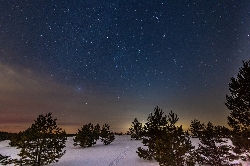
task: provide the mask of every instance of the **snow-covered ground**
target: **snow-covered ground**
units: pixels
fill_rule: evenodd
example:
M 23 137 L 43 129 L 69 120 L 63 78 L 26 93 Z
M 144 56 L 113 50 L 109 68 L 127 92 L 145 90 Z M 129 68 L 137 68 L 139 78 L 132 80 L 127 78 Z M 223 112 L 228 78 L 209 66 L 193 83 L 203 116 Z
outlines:
M 103 145 L 99 139 L 96 144 L 89 148 L 83 148 L 79 146 L 73 146 L 73 137 L 68 137 L 66 144 L 66 154 L 61 157 L 57 163 L 51 164 L 51 166 L 112 166 L 116 165 L 125 166 L 160 166 L 156 161 L 150 161 L 144 160 L 138 157 L 136 151 L 139 146 L 142 146 L 141 141 L 131 140 L 129 135 L 121 135 L 123 136 L 116 135 L 114 141 L 109 145 Z M 2 141 L 0 144 L 0 154 L 5 155 L 11 156 L 13 158 L 18 158 L 17 152 L 18 153 L 21 151 L 13 147 L 8 146 L 9 141 Z
M 142 145 L 140 141 L 134 141 L 136 140 L 131 141 L 130 136 L 125 135 L 121 136 L 117 135 L 115 137 L 116 139 L 109 145 L 104 145 L 98 140 L 97 144 L 89 148 L 84 148 L 84 149 L 79 146 L 73 146 L 73 138 L 69 137 L 66 144 L 66 154 L 60 159 L 58 163 L 52 164 L 54 166 L 67 166 L 71 165 L 78 166 L 112 166 L 116 165 L 125 166 L 160 166 L 156 161 L 152 162 L 146 161 L 139 158 L 136 152 L 137 148 Z
M 52 166 L 160 166 L 156 161 L 149 161 L 139 158 L 136 152 L 137 148 L 142 145 L 141 141 L 131 140 L 129 135 L 121 135 L 123 136 L 116 135 L 115 137 L 116 139 L 109 145 L 104 145 L 99 141 L 97 141 L 97 144 L 89 148 L 82 148 L 79 146 L 73 146 L 73 137 L 68 137 L 66 144 L 66 154 L 56 163 L 50 165 Z M 2 141 L 0 144 L 0 154 L 5 155 L 11 156 L 13 158 L 18 158 L 19 150 L 14 147 L 11 147 L 8 145 L 9 141 Z M 192 139 L 192 144 L 197 147 L 198 143 L 198 139 Z M 243 165 L 250 165 L 250 164 L 244 163 L 242 162 Z

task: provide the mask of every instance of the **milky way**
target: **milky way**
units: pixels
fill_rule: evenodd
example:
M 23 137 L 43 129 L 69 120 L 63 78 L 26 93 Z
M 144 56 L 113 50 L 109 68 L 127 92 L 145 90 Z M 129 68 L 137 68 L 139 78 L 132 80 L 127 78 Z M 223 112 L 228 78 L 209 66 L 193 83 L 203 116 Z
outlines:
M 171 110 L 178 115 L 180 124 L 187 128 L 191 121 L 195 118 L 205 122 L 210 121 L 216 124 L 225 125 L 229 111 L 224 104 L 230 78 L 236 76 L 238 69 L 242 64 L 242 60 L 249 60 L 250 18 L 250 2 L 226 1 L 209 2 L 199 1 L 129 1 L 121 0 L 95 1 L 67 1 L 61 0 L 45 1 L 19 0 L 21 1 L 0 0 L 0 131 L 18 131 L 26 129 L 38 115 L 50 112 L 58 119 L 58 124 L 68 132 L 73 133 L 84 124 L 91 122 L 103 124 L 108 123 L 114 131 L 127 131 L 135 116 L 142 122 L 146 121 L 148 115 L 158 105 L 166 114 Z

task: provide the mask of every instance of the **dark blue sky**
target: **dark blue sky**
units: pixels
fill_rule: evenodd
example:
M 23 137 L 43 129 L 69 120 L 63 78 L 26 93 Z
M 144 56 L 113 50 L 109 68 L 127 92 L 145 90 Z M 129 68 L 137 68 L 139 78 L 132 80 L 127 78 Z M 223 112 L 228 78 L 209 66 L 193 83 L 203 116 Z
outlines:
M 29 126 L 39 114 L 50 112 L 58 119 L 59 124 L 69 132 L 76 132 L 82 125 L 90 122 L 95 123 L 109 123 L 115 131 L 126 131 L 135 117 L 144 122 L 148 115 L 158 105 L 166 114 L 171 110 L 180 117 L 180 123 L 187 128 L 191 120 L 195 118 L 205 122 L 209 120 L 217 124 L 225 125 L 229 111 L 224 104 L 230 78 L 236 75 L 242 64 L 242 60 L 249 60 L 250 18 L 250 2 L 246 1 L 129 1 L 122 0 L 94 1 L 68 1 L 60 0 L 42 1 L 22 0 L 18 1 L 10 0 L 0 0 L 0 108 L 1 118 L 0 130 L 17 131 L 22 130 Z

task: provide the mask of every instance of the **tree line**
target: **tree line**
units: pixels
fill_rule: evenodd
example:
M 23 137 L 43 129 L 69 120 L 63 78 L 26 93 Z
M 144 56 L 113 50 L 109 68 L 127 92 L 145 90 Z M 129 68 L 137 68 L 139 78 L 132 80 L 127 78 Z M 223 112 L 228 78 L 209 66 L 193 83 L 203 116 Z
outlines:
M 239 159 L 246 161 L 250 161 L 250 87 L 250 61 L 243 62 L 243 67 L 240 68 L 236 78 L 231 78 L 229 85 L 230 95 L 226 95 L 226 100 L 225 104 L 230 111 L 230 115 L 226 118 L 230 129 L 223 126 L 215 126 L 210 122 L 205 124 L 196 119 L 192 120 L 190 127 L 187 131 L 183 130 L 182 126 L 176 126 L 179 118 L 172 111 L 167 115 L 158 107 L 155 108 L 154 113 L 150 113 L 144 126 L 135 118 L 129 130 L 132 139 L 142 140 L 142 144 L 147 148 L 140 147 L 136 150 L 139 157 L 148 160 L 156 160 L 162 166 L 166 166 L 193 165 L 197 164 L 202 165 L 232 165 L 231 161 Z M 57 119 L 53 119 L 51 113 L 39 116 L 31 126 L 26 130 L 13 135 L 2 132 L 0 133 L 1 139 L 10 139 L 10 145 L 20 149 L 20 159 L 13 159 L 8 156 L 0 155 L 0 164 L 5 165 L 9 164 L 22 165 L 35 165 L 33 166 L 46 165 L 56 162 L 66 153 L 65 147 L 67 136 L 65 131 L 58 127 L 56 123 Z M 99 138 L 104 145 L 110 144 L 115 138 L 114 133 L 110 131 L 110 126 L 105 123 L 102 127 L 98 124 L 94 125 L 90 122 L 79 129 L 74 138 L 74 146 L 79 146 L 86 148 L 95 145 Z M 198 149 L 193 146 L 191 140 L 192 137 L 199 139 Z M 227 144 L 230 139 L 232 142 L 232 146 Z

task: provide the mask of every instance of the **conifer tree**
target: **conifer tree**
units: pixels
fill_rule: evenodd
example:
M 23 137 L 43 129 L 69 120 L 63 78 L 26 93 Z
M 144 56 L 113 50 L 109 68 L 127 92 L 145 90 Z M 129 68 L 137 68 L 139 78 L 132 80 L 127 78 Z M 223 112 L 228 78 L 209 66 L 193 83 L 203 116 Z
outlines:
M 227 119 L 228 119 L 228 124 L 232 129 L 232 139 L 231 137 L 232 142 L 235 147 L 234 152 L 241 156 L 241 159 L 246 160 L 250 160 L 250 155 L 249 157 L 250 149 L 250 60 L 246 62 L 243 61 L 243 67 L 240 68 L 236 78 L 231 78 L 231 82 L 229 84 L 229 90 L 231 94 L 230 95 L 226 95 L 226 103 L 225 103 L 229 110 L 231 110 L 230 114 Z M 246 154 L 247 155 L 242 155 L 242 154 Z
M 111 143 L 115 138 L 114 133 L 110 131 L 109 127 L 110 129 L 110 126 L 109 125 L 105 123 L 102 127 L 100 134 L 101 140 L 105 146 L 106 145 L 107 145 Z
M 37 165 L 35 166 L 46 165 L 56 162 L 65 154 L 66 150 L 62 150 L 65 146 L 66 139 L 66 133 L 61 128 L 57 127 L 56 122 L 57 119 L 52 119 L 51 113 L 44 115 L 40 115 L 32 126 L 23 132 L 19 134 L 19 140 L 15 139 L 15 142 L 12 142 L 12 145 L 16 145 L 18 149 L 21 149 L 19 155 L 21 159 L 11 159 L 7 160 L 11 163 L 14 163 L 18 165 Z
M 96 144 L 96 140 L 97 141 L 99 137 L 99 132 L 97 135 L 97 129 L 95 131 L 95 129 L 92 123 L 88 123 L 90 124 L 83 125 L 83 126 L 80 131 L 78 128 L 78 133 L 77 133 L 75 138 L 73 139 L 74 143 L 73 145 L 75 146 L 79 145 L 84 148 L 89 147 L 90 147 Z M 95 127 L 97 128 L 98 128 L 99 127 Z
M 160 166 L 164 166 L 169 165 L 173 166 L 188 165 L 193 165 L 195 164 L 194 151 L 194 147 L 191 142 L 189 134 L 182 129 L 182 126 L 177 126 L 175 125 L 177 121 L 178 120 L 177 115 L 172 112 L 170 112 L 168 116 L 168 123 L 165 127 L 164 125 L 162 132 L 162 136 L 160 138 L 156 138 L 156 153 L 155 160 L 158 161 Z
M 213 126 L 211 122 L 210 122 L 206 125 L 195 119 L 195 120 L 191 121 L 190 129 L 189 129 L 194 137 L 198 137 L 200 141 L 197 148 L 195 153 L 198 164 L 205 165 L 230 165 L 230 160 L 234 160 L 234 155 L 229 152 L 231 150 L 231 146 L 227 145 L 227 140 L 221 136 L 225 136 L 225 133 L 223 133 L 224 129 L 224 127 L 220 126 Z
M 144 159 L 150 160 L 154 159 L 155 154 L 156 142 L 156 138 L 160 138 L 162 133 L 161 131 L 162 127 L 167 125 L 167 119 L 166 115 L 164 116 L 163 117 L 164 112 L 160 108 L 156 107 L 154 110 L 154 114 L 152 113 L 150 113 L 145 124 L 143 128 L 143 133 L 144 139 L 143 137 L 142 143 L 146 146 L 148 146 L 148 148 L 146 149 L 139 147 L 137 152 L 139 157 L 143 158 Z
M 132 123 L 131 127 L 129 128 L 129 132 L 131 135 L 131 139 L 134 138 L 137 140 L 141 139 L 143 129 L 142 128 L 142 123 L 139 122 L 137 118 L 136 117 Z
M 149 160 L 155 159 L 161 166 L 166 165 L 193 165 L 194 163 L 192 152 L 192 149 L 194 149 L 194 146 L 192 146 L 188 133 L 183 131 L 182 126 L 179 127 L 175 125 L 178 120 L 177 115 L 171 111 L 168 116 L 164 116 L 164 114 L 160 108 L 156 107 L 153 115 L 152 113 L 148 116 L 147 123 L 145 123 L 143 135 L 144 137 L 142 143 L 148 148 L 146 149 L 139 147 L 137 152 L 139 157 Z

